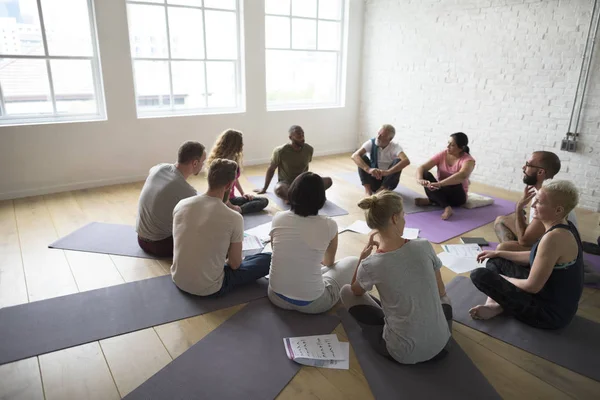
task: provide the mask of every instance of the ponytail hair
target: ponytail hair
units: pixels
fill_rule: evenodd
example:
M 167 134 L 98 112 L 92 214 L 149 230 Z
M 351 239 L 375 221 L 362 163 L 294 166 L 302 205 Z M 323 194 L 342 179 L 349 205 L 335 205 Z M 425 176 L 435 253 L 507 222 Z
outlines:
M 380 230 L 386 228 L 389 224 L 391 217 L 394 215 L 400 214 L 403 210 L 403 199 L 398 193 L 386 190 L 385 190 L 363 199 L 357 204 L 361 209 L 365 210 L 365 217 L 367 225 L 372 229 Z
M 468 144 L 468 138 L 466 134 L 462 132 L 457 132 L 450 135 L 454 140 L 458 147 L 465 153 L 470 154 L 470 150 Z

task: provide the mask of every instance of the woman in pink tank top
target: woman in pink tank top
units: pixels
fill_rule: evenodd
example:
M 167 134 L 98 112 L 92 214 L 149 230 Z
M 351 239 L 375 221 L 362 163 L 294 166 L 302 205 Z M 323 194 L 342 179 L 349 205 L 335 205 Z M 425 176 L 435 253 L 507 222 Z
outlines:
M 475 166 L 475 159 L 469 154 L 468 137 L 462 132 L 452 133 L 449 139 L 447 149 L 434 155 L 430 160 L 417 169 L 417 183 L 424 187 L 427 198 L 415 198 L 415 204 L 419 206 L 427 206 L 431 204 L 436 204 L 444 208 L 442 219 L 447 220 L 453 213 L 452 207 L 459 207 L 466 203 L 469 184 L 469 177 Z M 435 166 L 437 167 L 437 180 L 429 170 Z

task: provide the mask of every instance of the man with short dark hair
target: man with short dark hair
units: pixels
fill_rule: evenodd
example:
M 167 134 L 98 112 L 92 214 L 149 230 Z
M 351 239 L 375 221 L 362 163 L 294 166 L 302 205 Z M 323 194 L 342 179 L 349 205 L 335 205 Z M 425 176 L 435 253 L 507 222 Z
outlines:
M 225 159 L 215 159 L 208 168 L 208 189 L 205 194 L 185 199 L 177 204 L 173 213 L 173 226 L 174 252 L 171 273 L 173 281 L 181 290 L 198 296 L 217 296 L 226 294 L 236 287 L 253 282 L 269 273 L 271 253 L 263 253 L 249 256 L 242 260 L 242 252 L 244 233 L 243 217 L 223 203 L 224 194 L 230 190 L 235 181 L 238 167 L 236 162 Z
M 178 151 L 178 158 L 176 164 L 159 164 L 151 168 L 140 195 L 136 223 L 136 228 L 139 246 L 147 253 L 160 257 L 171 257 L 173 253 L 173 238 L 172 234 L 173 210 L 180 200 L 197 195 L 196 191 L 186 180 L 192 175 L 198 175 L 202 168 L 206 155 L 204 146 L 198 142 L 188 141 L 181 145 Z
M 292 125 L 288 130 L 290 142 L 275 148 L 273 152 L 270 165 L 266 173 L 265 182 L 262 189 L 256 189 L 255 192 L 262 194 L 266 193 L 276 170 L 278 175 L 278 181 L 275 187 L 275 194 L 287 203 L 289 187 L 296 177 L 302 173 L 308 171 L 309 164 L 312 160 L 313 152 L 313 148 L 309 145 L 305 143 L 304 132 L 300 126 L 296 125 Z M 326 190 L 332 186 L 332 179 L 328 177 L 322 177 Z
M 376 137 L 366 141 L 351 157 L 357 166 L 361 182 L 368 196 L 381 190 L 394 190 L 399 183 L 401 171 L 411 163 L 408 157 L 407 157 L 399 143 L 393 140 L 396 132 L 394 126 L 385 123 L 380 129 Z
M 555 153 L 547 151 L 536 151 L 530 157 L 523 167 L 523 182 L 525 185 L 523 196 L 517 203 L 514 215 L 504 216 L 497 217 L 494 227 L 500 243 L 498 250 L 519 251 L 523 251 L 530 250 L 534 243 L 544 234 L 545 230 L 544 226 L 540 221 L 535 218 L 535 209 L 530 209 L 529 219 L 527 221 L 525 208 L 531 201 L 546 180 L 551 179 L 560 171 L 561 165 L 560 160 Z M 569 213 L 568 218 L 577 228 L 577 221 L 574 210 Z

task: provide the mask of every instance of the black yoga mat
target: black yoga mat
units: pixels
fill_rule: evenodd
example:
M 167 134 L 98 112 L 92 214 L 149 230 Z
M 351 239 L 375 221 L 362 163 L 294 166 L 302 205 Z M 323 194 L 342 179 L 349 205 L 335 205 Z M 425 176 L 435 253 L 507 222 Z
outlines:
M 293 311 L 286 311 L 275 307 L 266 299 L 260 299 L 249 304 L 124 398 L 128 400 L 141 399 L 235 399 L 270 400 L 275 398 L 294 376 L 301 366 L 287 358 L 283 342 L 284 337 L 306 336 L 331 333 L 339 323 L 338 317 L 330 315 L 308 315 Z
M 65 296 L 0 309 L 0 364 L 6 363 L 79 345 L 218 310 L 254 300 L 266 296 L 268 283 L 263 279 L 235 290 L 221 298 L 204 298 L 187 294 L 179 290 L 173 283 L 170 275 L 158 277 Z
M 348 337 L 375 398 L 379 400 L 386 399 L 500 399 L 499 395 L 462 349 L 453 339 L 448 353 L 443 359 L 412 365 L 403 365 L 388 359 L 375 352 L 362 334 L 361 328 L 351 315 L 344 309 L 339 309 L 338 312 Z
M 469 309 L 478 304 L 484 304 L 487 296 L 476 288 L 469 278 L 460 276 L 453 279 L 447 286 L 447 294 L 451 298 L 454 309 L 453 319 L 458 322 L 559 365 L 600 382 L 600 324 L 578 316 L 574 318 L 570 325 L 560 330 L 546 330 L 534 328 L 508 316 L 500 315 L 490 320 L 473 320 L 468 313 Z
M 93 222 L 52 243 L 47 247 L 58 249 L 97 253 L 143 258 L 158 259 L 156 256 L 146 253 L 139 247 L 138 243 L 137 234 L 134 227 L 127 225 Z M 272 220 L 272 215 L 263 212 L 252 214 L 244 215 L 244 230 L 249 229 Z M 245 252 L 244 256 L 254 254 L 251 252 Z

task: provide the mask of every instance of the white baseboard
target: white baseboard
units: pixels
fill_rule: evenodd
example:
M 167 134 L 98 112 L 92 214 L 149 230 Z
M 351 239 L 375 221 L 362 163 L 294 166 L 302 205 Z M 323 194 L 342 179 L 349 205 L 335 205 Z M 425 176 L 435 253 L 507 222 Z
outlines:
M 86 189 L 105 186 L 144 181 L 148 175 L 137 175 L 135 176 L 129 176 L 103 179 L 91 181 L 86 181 L 74 183 L 46 186 L 33 189 L 27 189 L 0 193 L 0 200 L 7 200 L 56 193 L 68 191 Z M 355 150 L 355 148 L 349 148 L 345 149 L 340 149 L 315 152 L 314 156 L 323 156 L 347 153 Z M 270 158 L 262 159 L 246 160 L 244 165 L 255 165 L 266 164 L 270 162 Z

